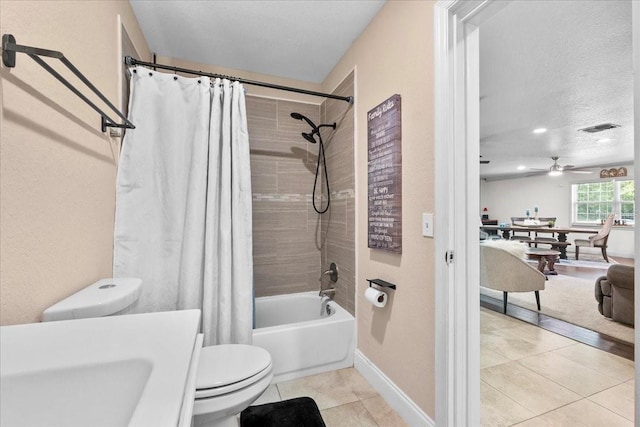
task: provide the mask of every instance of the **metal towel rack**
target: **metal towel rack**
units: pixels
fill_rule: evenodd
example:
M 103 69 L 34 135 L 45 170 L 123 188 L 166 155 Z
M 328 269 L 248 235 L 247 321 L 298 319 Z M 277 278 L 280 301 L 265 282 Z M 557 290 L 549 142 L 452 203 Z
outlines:
M 16 44 L 14 36 L 10 34 L 4 34 L 2 37 L 2 59 L 5 66 L 11 68 L 15 67 L 16 63 L 16 52 L 25 53 L 98 113 L 101 115 L 101 128 L 102 132 L 106 132 L 107 127 L 130 129 L 135 129 L 135 126 L 85 77 L 61 52 Z M 72 72 L 105 103 L 114 112 L 125 122 L 119 125 L 104 112 L 68 81 L 43 60 L 40 57 L 42 56 L 58 59 Z

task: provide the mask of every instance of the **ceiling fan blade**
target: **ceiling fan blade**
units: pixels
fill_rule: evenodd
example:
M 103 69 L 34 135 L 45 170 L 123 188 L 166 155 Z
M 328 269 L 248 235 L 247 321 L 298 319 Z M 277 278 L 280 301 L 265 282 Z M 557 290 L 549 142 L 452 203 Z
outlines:
M 593 172 L 594 171 L 583 170 L 575 169 L 577 170 L 570 169 L 569 170 L 565 170 L 565 172 L 571 173 L 582 174 L 592 174 Z
M 531 171 L 538 171 L 549 172 L 549 169 L 547 168 L 543 169 L 537 168 L 530 168 Z

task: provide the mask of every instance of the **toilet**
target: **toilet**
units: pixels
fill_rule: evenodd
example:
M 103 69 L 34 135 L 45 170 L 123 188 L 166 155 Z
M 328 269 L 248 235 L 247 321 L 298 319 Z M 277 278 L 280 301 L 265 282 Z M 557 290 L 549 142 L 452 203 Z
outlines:
M 273 378 L 272 356 L 263 348 L 249 345 L 235 344 L 202 347 L 196 378 L 196 387 L 193 411 L 193 425 L 200 427 L 239 427 L 239 414 L 265 392 Z M 106 316 L 122 314 L 140 297 L 142 280 L 135 278 L 111 278 L 100 280 L 50 307 L 44 311 L 42 317 L 42 321 L 54 321 Z
M 202 347 L 196 382 L 195 402 L 193 410 L 195 426 L 239 427 L 239 420 L 237 415 L 262 395 L 269 386 L 273 378 L 273 372 L 271 355 L 263 348 L 249 345 L 235 344 L 221 345 Z

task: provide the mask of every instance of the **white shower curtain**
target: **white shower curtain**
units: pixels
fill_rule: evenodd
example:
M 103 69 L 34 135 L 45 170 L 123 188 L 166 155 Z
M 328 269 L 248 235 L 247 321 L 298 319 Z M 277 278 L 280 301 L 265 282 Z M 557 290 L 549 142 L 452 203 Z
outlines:
M 229 343 L 251 343 L 252 332 L 253 296 L 251 182 L 244 92 L 240 83 L 217 79 L 212 83 L 207 77 L 185 78 L 137 67 L 132 70 L 129 117 L 137 129 L 127 131 L 123 144 L 117 180 L 114 250 L 114 277 L 139 277 L 143 279 L 142 295 L 130 312 L 136 313 L 197 308 L 202 310 L 202 329 L 206 345 Z

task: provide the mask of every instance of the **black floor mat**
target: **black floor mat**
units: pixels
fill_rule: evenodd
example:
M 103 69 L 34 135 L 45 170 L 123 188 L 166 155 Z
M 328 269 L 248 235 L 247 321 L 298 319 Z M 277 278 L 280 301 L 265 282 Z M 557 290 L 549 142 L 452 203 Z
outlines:
M 326 427 L 319 410 L 314 400 L 308 397 L 301 397 L 278 402 L 254 406 L 251 406 L 241 413 L 241 427 Z

